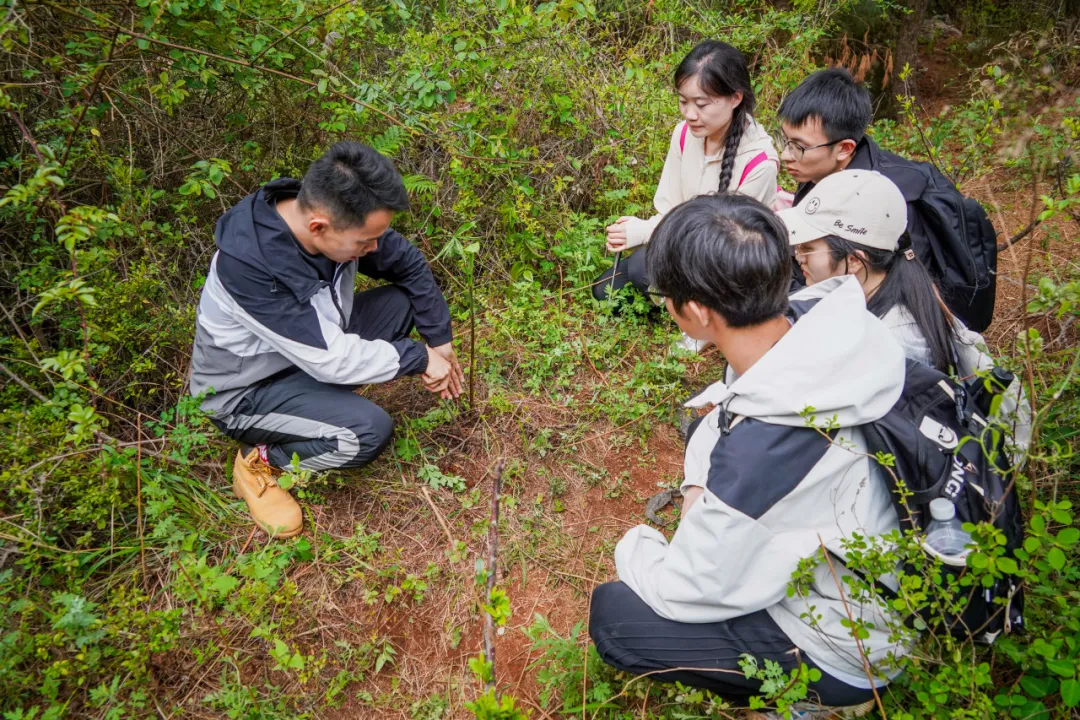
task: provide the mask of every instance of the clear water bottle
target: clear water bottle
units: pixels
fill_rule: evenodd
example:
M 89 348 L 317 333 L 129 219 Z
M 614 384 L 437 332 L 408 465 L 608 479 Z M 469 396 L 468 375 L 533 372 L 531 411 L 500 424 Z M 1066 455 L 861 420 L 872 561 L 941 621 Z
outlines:
M 962 522 L 957 518 L 954 504 L 946 498 L 938 498 L 930 502 L 932 520 L 926 529 L 925 546 L 946 563 L 963 565 L 966 557 L 970 551 L 966 546 L 972 542 L 971 535 L 962 528 Z

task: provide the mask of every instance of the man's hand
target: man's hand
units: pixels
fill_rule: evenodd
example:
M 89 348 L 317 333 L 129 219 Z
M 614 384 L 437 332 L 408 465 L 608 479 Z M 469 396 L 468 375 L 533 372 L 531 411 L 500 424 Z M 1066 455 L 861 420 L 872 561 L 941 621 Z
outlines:
M 627 242 L 626 228 L 624 223 L 634 218 L 627 216 L 619 218 L 616 222 L 606 228 L 607 236 L 607 242 L 606 246 L 607 250 L 613 253 L 622 251 L 626 248 Z
M 465 379 L 463 371 L 452 344 L 448 342 L 442 345 L 430 348 L 451 364 L 451 368 L 449 388 L 452 392 L 454 397 L 458 397 L 463 392 Z
M 442 399 L 458 398 L 461 394 L 464 380 L 463 372 L 451 344 L 447 343 L 436 347 L 427 347 L 428 355 L 428 364 L 427 369 L 421 377 L 425 387 L 430 392 L 439 394 Z

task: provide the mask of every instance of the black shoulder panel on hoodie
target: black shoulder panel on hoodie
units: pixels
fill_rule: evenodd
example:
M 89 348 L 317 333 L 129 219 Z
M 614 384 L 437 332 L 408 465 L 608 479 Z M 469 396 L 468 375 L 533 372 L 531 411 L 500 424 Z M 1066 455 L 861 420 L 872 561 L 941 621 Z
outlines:
M 797 321 L 811 310 L 820 300 L 820 298 L 813 298 L 811 299 L 790 301 L 789 311 L 787 315 L 789 319 L 793 322 Z
M 831 440 L 812 428 L 777 425 L 746 417 L 734 427 L 728 435 L 719 438 L 711 454 L 707 484 L 708 490 L 730 507 L 754 519 L 758 519 L 796 488 L 830 448 Z
M 219 252 L 216 263 L 218 277 L 224 288 L 247 314 L 276 334 L 290 340 L 324 350 L 328 348 L 321 332 L 317 312 L 310 302 L 301 303 L 292 292 L 269 274 L 243 262 L 223 252 Z

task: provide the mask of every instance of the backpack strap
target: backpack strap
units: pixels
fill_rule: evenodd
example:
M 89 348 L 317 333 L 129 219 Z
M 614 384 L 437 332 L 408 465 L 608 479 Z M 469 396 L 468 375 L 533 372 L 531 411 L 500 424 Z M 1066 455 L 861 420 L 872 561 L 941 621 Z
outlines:
M 768 160 L 767 154 L 765 152 L 761 152 L 748 162 L 743 171 L 739 180 L 737 187 L 741 187 L 741 186 L 751 172 L 760 164 Z
M 680 139 L 680 152 L 685 152 L 685 145 L 686 137 L 688 129 L 688 124 L 684 121 L 681 132 Z

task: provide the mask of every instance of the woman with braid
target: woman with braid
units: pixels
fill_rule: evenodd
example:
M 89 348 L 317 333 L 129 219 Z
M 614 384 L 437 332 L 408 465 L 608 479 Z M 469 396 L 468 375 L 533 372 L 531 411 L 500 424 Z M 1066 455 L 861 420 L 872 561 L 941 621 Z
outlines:
M 623 217 L 607 228 L 607 250 L 617 253 L 644 245 L 664 215 L 680 204 L 699 195 L 717 192 L 735 192 L 755 198 L 767 206 L 772 206 L 775 196 L 779 159 L 769 135 L 753 118 L 755 98 L 748 68 L 742 53 L 726 43 L 710 40 L 698 44 L 683 60 L 675 71 L 674 82 L 683 121 L 676 125 L 671 135 L 667 156 L 654 199 L 656 214 L 650 218 Z M 619 289 L 629 283 L 644 294 L 648 287 L 644 249 L 624 258 L 598 278 L 592 287 L 597 300 L 605 299 L 610 291 Z M 693 351 L 702 350 L 705 344 L 685 337 L 679 346 Z

